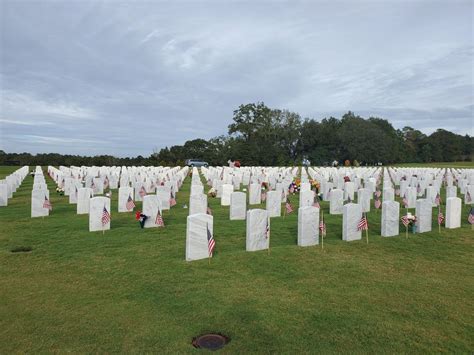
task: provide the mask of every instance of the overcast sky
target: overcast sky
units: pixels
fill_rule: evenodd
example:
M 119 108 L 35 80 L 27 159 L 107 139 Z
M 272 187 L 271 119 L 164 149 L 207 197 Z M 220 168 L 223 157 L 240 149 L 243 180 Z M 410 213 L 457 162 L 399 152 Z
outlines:
M 234 111 L 240 104 L 261 101 L 273 108 L 288 109 L 318 120 L 331 115 L 338 117 L 349 110 L 365 117 L 374 115 L 388 119 L 397 129 L 409 125 L 429 134 L 438 127 L 473 136 L 473 1 L 290 1 L 232 1 L 160 1 L 1 1 L 0 148 L 8 152 L 53 152 L 79 154 L 112 154 L 118 156 L 150 155 L 155 148 L 179 144 L 194 138 L 209 138 L 226 133 Z

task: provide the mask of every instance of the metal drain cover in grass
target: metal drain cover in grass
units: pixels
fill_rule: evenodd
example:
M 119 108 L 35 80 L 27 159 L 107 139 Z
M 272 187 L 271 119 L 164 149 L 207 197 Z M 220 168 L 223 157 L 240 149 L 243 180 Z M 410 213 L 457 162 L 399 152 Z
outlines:
M 32 248 L 27 246 L 26 247 L 22 246 L 18 247 L 15 247 L 10 250 L 13 253 L 17 253 L 28 252 L 32 251 Z
M 225 346 L 231 339 L 226 336 L 221 334 L 215 333 L 208 334 L 204 334 L 197 337 L 193 339 L 192 344 L 194 347 L 199 348 L 211 350 L 217 350 Z

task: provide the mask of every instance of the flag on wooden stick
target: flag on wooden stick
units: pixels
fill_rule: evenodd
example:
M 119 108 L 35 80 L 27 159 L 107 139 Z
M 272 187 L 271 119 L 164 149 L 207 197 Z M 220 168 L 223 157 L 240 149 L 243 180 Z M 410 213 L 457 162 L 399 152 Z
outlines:
M 155 221 L 155 224 L 159 227 L 163 227 L 165 226 L 163 218 L 159 209 L 158 209 Z
M 468 217 L 468 222 L 472 225 L 474 225 L 474 207 L 471 207 Z
M 50 201 L 47 197 L 46 195 L 44 200 L 43 207 L 44 208 L 45 208 L 49 210 L 50 211 L 52 211 L 52 205 Z
M 293 212 L 293 208 L 288 198 L 287 199 L 285 205 L 285 209 L 287 214 L 289 214 Z
M 173 192 L 171 192 L 171 197 L 169 201 L 170 205 L 170 207 L 172 207 L 176 205 L 177 203 Z
M 364 214 L 358 223 L 357 228 L 357 229 L 361 231 L 364 230 L 368 230 L 368 223 L 367 219 L 365 215 Z
M 209 228 L 209 227 L 208 223 L 206 226 L 207 230 L 208 249 L 209 258 L 213 256 L 213 251 L 215 247 L 215 241 L 211 232 Z
M 126 209 L 130 211 L 131 210 L 133 210 L 136 206 L 130 194 L 129 196 L 126 203 Z
M 102 221 L 102 226 L 104 226 L 108 223 L 110 222 L 110 214 L 107 209 L 105 205 L 104 205 L 102 214 L 101 223 Z

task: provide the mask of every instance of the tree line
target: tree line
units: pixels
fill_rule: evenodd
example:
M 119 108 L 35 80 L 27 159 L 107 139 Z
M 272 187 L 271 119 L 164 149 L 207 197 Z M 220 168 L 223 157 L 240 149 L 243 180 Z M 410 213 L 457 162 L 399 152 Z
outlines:
M 329 165 L 334 161 L 341 163 L 347 160 L 362 165 L 384 164 L 408 162 L 434 162 L 469 161 L 473 160 L 474 138 L 468 135 L 462 136 L 440 128 L 429 136 L 409 126 L 396 130 L 388 120 L 376 117 L 363 118 L 349 111 L 340 118 L 329 117 L 319 121 L 307 118 L 303 119 L 298 113 L 268 107 L 261 102 L 242 105 L 233 112 L 232 122 L 228 127 L 228 134 L 207 140 L 197 139 L 187 141 L 182 145 L 176 145 L 153 152 L 149 157 L 118 158 L 108 155 L 92 156 L 65 155 L 54 153 L 32 155 L 28 153 L 6 153 L 0 150 L 0 165 L 64 165 L 68 166 L 95 165 L 137 166 L 146 165 L 184 165 L 185 159 L 201 159 L 212 165 L 223 165 L 229 160 L 238 160 L 244 165 L 279 166 L 300 165 L 303 159 L 308 159 L 312 165 Z

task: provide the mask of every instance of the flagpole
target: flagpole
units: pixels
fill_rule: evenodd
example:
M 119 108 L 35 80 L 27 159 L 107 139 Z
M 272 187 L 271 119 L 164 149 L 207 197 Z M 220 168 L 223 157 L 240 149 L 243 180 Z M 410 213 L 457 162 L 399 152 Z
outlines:
M 408 225 L 407 223 L 406 230 L 406 239 L 408 239 Z M 408 208 L 406 208 L 406 215 L 408 219 Z
M 364 215 L 366 220 L 367 226 L 367 227 L 365 231 L 366 231 L 366 240 L 367 244 L 369 243 L 368 236 L 368 222 L 367 217 L 365 212 Z
M 268 255 L 270 255 L 270 238 L 271 234 L 270 229 L 270 222 L 268 217 L 267 221 L 269 230 L 268 231 Z
M 324 249 L 324 213 L 322 209 L 321 210 L 321 216 L 322 222 L 323 227 L 321 233 L 321 243 L 322 241 L 321 246 L 323 251 Z
M 438 208 L 439 206 L 438 213 L 438 221 L 439 233 L 441 233 L 441 226 L 439 217 L 440 215 L 441 210 L 440 205 L 439 203 Z

